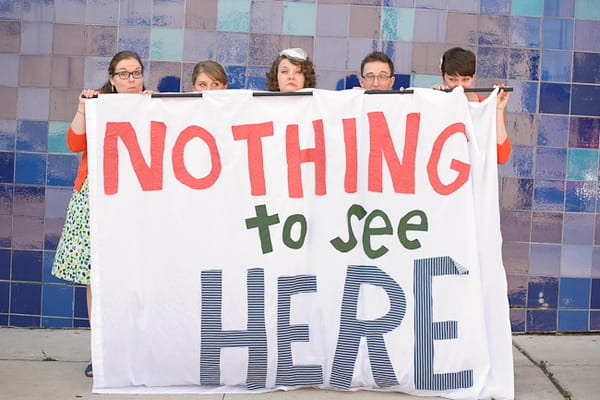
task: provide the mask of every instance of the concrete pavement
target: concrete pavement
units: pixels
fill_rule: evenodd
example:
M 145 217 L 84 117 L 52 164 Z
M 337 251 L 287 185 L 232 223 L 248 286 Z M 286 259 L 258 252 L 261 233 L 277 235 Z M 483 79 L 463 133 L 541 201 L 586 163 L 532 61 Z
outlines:
M 315 398 L 330 400 L 383 400 L 435 399 L 430 397 L 417 397 L 397 393 L 369 392 L 364 391 L 350 392 L 304 389 L 285 392 L 281 391 L 259 394 L 149 394 L 91 394 L 92 380 L 82 375 L 89 358 L 90 331 L 86 329 L 35 329 L 0 327 L 0 399 L 25 400 L 103 399 L 113 400 L 146 398 L 167 399 L 240 400 L 311 400 Z M 513 335 L 513 346 L 515 381 L 515 400 L 591 400 L 600 398 L 600 335 Z

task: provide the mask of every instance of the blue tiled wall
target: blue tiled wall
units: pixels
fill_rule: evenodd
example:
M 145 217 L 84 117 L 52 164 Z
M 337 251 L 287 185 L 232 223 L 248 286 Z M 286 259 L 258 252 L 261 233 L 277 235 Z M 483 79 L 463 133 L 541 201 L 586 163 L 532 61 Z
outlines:
M 483 88 L 503 81 L 514 88 L 508 108 L 508 125 L 514 151 L 509 163 L 501 166 L 501 211 L 504 261 L 508 277 L 512 324 L 514 332 L 549 332 L 600 331 L 600 202 L 598 198 L 600 114 L 600 10 L 597 0 L 107 0 L 98 2 L 79 0 L 0 0 L 0 325 L 48 327 L 86 327 L 85 288 L 71 286 L 49 274 L 79 158 L 65 147 L 65 132 L 72 117 L 81 88 L 99 87 L 105 79 L 108 61 L 115 52 L 125 49 L 137 51 L 145 61 L 147 87 L 164 91 L 190 91 L 191 69 L 196 61 L 213 59 L 225 65 L 233 88 L 264 89 L 265 74 L 277 52 L 284 47 L 304 47 L 313 58 L 317 68 L 318 88 L 338 90 L 355 86 L 361 58 L 375 48 L 387 52 L 396 63 L 396 86 L 428 86 L 439 82 L 439 57 L 445 49 L 456 45 L 473 49 L 479 57 L 476 85 Z

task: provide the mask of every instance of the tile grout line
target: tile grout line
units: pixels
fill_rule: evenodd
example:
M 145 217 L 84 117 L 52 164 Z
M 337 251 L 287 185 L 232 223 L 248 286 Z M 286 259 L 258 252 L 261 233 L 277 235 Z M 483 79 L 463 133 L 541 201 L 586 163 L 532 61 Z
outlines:
M 553 373 L 547 369 L 547 362 L 545 361 L 536 362 L 529 354 L 526 350 L 513 341 L 513 346 L 522 354 L 532 363 L 539 368 L 555 387 L 564 398 L 566 400 L 572 400 L 572 394 L 562 387 L 558 381 L 554 377 Z

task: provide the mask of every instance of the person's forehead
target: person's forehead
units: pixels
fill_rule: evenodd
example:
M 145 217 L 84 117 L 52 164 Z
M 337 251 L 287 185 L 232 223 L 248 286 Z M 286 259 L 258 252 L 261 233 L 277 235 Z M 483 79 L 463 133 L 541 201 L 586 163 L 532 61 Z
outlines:
M 390 68 L 388 64 L 384 62 L 378 61 L 373 61 L 365 64 L 363 74 L 372 73 L 378 74 L 379 73 L 385 73 L 390 74 Z
M 284 58 L 280 61 L 279 66 L 280 67 L 297 68 L 301 68 L 300 67 L 299 65 L 296 65 L 289 60 L 285 58 Z
M 141 66 L 137 60 L 132 58 L 128 58 L 120 61 L 116 64 L 115 69 L 117 70 L 131 68 L 141 68 Z

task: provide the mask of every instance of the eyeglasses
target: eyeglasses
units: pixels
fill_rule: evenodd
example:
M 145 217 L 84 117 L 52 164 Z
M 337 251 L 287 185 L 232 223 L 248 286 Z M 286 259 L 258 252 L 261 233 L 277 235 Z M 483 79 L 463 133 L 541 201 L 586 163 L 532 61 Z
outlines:
M 363 77 L 366 81 L 371 82 L 375 80 L 376 79 L 380 82 L 385 82 L 389 80 L 390 78 L 390 76 L 386 75 L 379 75 L 369 74 Z
M 142 78 L 143 74 L 144 73 L 140 70 L 136 70 L 131 72 L 126 71 L 122 71 L 116 72 L 112 74 L 114 76 L 118 75 L 120 79 L 125 80 L 129 79 L 130 76 L 133 76 L 134 79 L 138 79 Z

